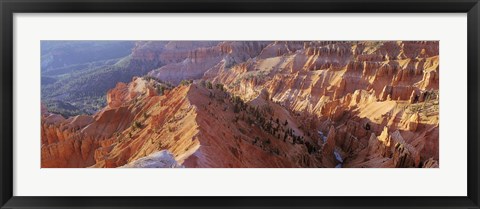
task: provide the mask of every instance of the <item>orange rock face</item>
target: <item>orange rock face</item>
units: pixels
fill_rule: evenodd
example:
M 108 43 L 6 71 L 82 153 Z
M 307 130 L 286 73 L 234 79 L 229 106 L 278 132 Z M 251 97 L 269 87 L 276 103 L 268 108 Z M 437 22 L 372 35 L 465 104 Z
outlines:
M 294 42 L 287 48 L 284 43 L 272 43 L 264 49 L 278 48 L 279 56 L 248 61 L 231 69 L 216 69 L 217 74 L 213 76 L 206 74 L 205 78 L 220 83 L 225 83 L 228 90 L 244 97 L 247 101 L 254 98 L 262 91 L 267 91 L 273 102 L 280 104 L 290 111 L 294 112 L 297 119 L 306 132 L 313 136 L 318 131 L 329 133 L 332 125 L 336 129 L 335 146 L 338 152 L 344 158 L 343 167 L 420 167 L 430 158 L 438 162 L 438 131 L 439 127 L 438 114 L 438 75 L 439 71 L 438 58 L 438 42 L 397 42 L 312 42 L 301 48 Z M 388 134 L 395 133 L 396 138 L 401 138 L 396 149 L 395 141 L 388 145 L 369 142 L 383 132 L 386 127 Z M 376 151 L 389 148 L 388 152 L 376 154 L 371 152 L 371 146 L 383 146 Z M 294 51 L 283 50 L 291 47 Z M 329 153 L 333 148 L 327 148 Z
M 149 73 L 156 79 L 144 78 L 133 78 L 129 84 L 120 83 L 106 94 L 107 106 L 93 116 L 82 115 L 66 119 L 61 116 L 42 111 L 42 167 L 139 167 L 143 166 L 164 167 L 418 167 L 431 168 L 440 166 L 438 150 L 439 139 L 439 69 L 438 42 L 391 41 L 387 42 L 209 42 L 201 43 L 179 42 L 138 43 L 134 53 L 137 60 L 160 60 L 171 63 Z M 159 80 L 176 84 L 189 79 L 195 80 L 172 87 Z
M 223 42 L 217 45 L 208 47 L 200 47 L 185 51 L 185 55 L 179 57 L 186 57 L 180 62 L 170 63 L 149 73 L 149 75 L 153 76 L 161 80 L 172 82 L 173 84 L 177 84 L 184 80 L 201 78 L 209 69 L 222 66 L 223 67 L 228 67 L 238 63 L 242 63 L 249 59 L 257 56 L 261 53 L 265 46 L 267 46 L 268 42 Z M 162 55 L 169 54 L 164 52 Z

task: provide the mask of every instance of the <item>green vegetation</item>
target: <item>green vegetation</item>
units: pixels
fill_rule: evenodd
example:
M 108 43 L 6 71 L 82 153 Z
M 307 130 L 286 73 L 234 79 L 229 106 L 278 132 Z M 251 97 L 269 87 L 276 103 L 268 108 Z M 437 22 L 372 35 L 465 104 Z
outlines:
M 253 127 L 258 127 L 265 133 L 269 134 L 269 137 L 260 138 L 258 135 L 251 141 L 252 145 L 259 146 L 262 150 L 272 153 L 270 154 L 280 155 L 280 150 L 273 141 L 278 141 L 284 143 L 299 144 L 305 146 L 309 154 L 318 153 L 319 147 L 306 140 L 304 136 L 297 135 L 293 129 L 288 126 L 289 124 L 287 119 L 283 123 L 279 117 L 275 117 L 273 109 L 269 104 L 258 106 L 249 105 L 243 101 L 241 97 L 235 95 L 231 95 L 230 100 L 233 105 L 233 112 L 235 113 L 235 117 L 231 122 L 238 123 L 242 121 Z M 243 134 L 247 134 L 244 130 L 240 128 L 240 132 Z M 210 95 L 212 98 L 212 94 L 210 91 Z
M 44 103 L 46 107 L 50 112 L 63 115 L 65 117 L 67 117 L 81 114 L 83 113 L 82 110 L 81 110 L 75 106 L 70 104 L 71 103 L 64 102 L 57 100 L 46 100 L 48 101 L 44 101 Z
M 41 41 L 41 62 L 42 74 L 52 71 L 52 75 L 62 74 L 56 70 L 60 70 L 67 73 L 83 69 L 88 67 L 81 65 L 92 63 L 99 61 L 109 60 L 124 57 L 130 54 L 131 50 L 134 46 L 134 41 Z
M 182 80 L 180 83 L 180 85 L 185 86 L 189 85 L 194 82 L 192 81 L 194 80 Z
M 158 85 L 156 88 L 156 90 L 157 94 L 162 95 L 163 95 L 166 88 L 164 86 Z
M 141 129 L 143 125 L 142 124 L 142 123 L 138 121 L 134 121 L 133 125 L 131 126 L 135 129 Z
M 215 88 L 220 90 L 223 91 L 224 91 L 224 85 L 220 83 L 217 83 L 215 86 Z
M 206 87 L 209 89 L 213 89 L 213 86 L 211 82 L 209 80 L 206 84 Z
M 427 116 L 434 113 L 438 115 L 439 108 L 438 91 L 426 91 L 421 93 L 424 99 L 423 98 L 424 101 L 422 102 L 409 105 L 406 108 L 406 113 L 411 115 L 412 114 L 418 114 Z
M 103 108 L 106 104 L 105 96 L 108 90 L 113 89 L 118 82 L 130 82 L 134 76 L 140 76 L 145 74 L 149 71 L 163 65 L 157 61 L 152 61 L 134 60 L 129 55 L 133 46 L 134 42 L 114 41 L 41 41 L 42 58 L 41 87 L 41 98 L 42 102 L 50 112 L 61 114 L 66 117 L 81 114 L 92 114 Z M 163 94 L 165 87 L 159 86 L 156 91 Z

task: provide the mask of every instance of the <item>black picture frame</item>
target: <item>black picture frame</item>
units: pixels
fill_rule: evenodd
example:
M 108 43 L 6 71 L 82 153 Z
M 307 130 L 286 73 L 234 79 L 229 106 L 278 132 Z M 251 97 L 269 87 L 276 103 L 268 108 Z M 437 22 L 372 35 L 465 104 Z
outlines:
M 469 208 L 479 208 L 479 130 L 479 71 L 479 20 L 480 6 L 478 0 L 352 0 L 242 0 L 223 1 L 219 0 L 74 0 L 0 0 L 1 20 L 1 54 L 0 58 L 1 72 L 0 98 L 1 102 L 0 157 L 0 202 L 1 208 L 139 208 L 325 208 Z M 468 162 L 468 195 L 464 197 L 365 197 L 361 196 L 351 197 L 31 197 L 13 196 L 13 119 L 13 111 L 15 107 L 13 100 L 13 13 L 118 13 L 199 13 L 203 12 L 222 13 L 256 13 L 260 12 L 273 13 L 283 12 L 292 13 L 467 13 L 468 23 Z

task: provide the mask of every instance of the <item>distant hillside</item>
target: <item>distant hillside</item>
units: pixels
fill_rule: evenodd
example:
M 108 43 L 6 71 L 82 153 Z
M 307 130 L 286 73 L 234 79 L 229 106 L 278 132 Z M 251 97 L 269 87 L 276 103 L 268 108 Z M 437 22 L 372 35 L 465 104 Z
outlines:
M 60 68 L 68 67 L 100 61 L 124 57 L 130 54 L 135 42 L 131 41 L 41 41 L 41 60 L 42 74 L 47 72 L 56 70 Z M 77 69 L 81 71 L 81 68 Z
M 190 56 L 194 50 L 217 45 L 218 42 L 153 41 L 41 41 L 41 48 L 41 82 L 42 102 L 50 112 L 60 114 L 66 117 L 81 114 L 93 114 L 102 108 L 106 103 L 104 94 L 119 82 L 130 82 L 134 76 L 142 76 L 153 70 L 169 64 L 181 62 Z
M 66 118 L 43 109 L 41 117 L 41 168 L 89 167 L 94 168 L 133 167 L 238 168 L 439 168 L 439 41 L 227 41 L 221 42 L 189 41 L 165 42 L 136 42 L 131 54 L 112 65 L 98 61 L 88 70 L 75 70 L 54 79 L 45 79 L 44 94 L 63 102 L 51 102 L 49 108 L 67 109 L 72 115 L 89 107 L 100 109 L 97 113 Z M 104 94 L 105 99 L 98 93 L 116 81 L 124 79 L 130 81 L 118 83 Z M 148 75 L 129 78 L 133 74 L 149 71 Z M 106 100 L 105 106 L 96 104 Z
M 125 82 L 130 80 L 132 76 L 144 74 L 147 70 L 136 70 L 131 68 L 129 56 L 136 42 L 128 41 L 41 41 L 41 55 L 42 59 L 41 64 L 41 82 L 42 102 L 51 112 L 55 112 L 67 116 L 96 112 L 101 107 L 105 105 L 105 94 L 107 90 L 115 86 L 116 82 Z

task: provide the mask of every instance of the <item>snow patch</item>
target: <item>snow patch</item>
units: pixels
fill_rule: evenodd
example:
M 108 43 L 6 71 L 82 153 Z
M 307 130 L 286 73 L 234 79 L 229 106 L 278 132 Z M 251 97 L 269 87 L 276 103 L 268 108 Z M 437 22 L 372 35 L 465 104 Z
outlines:
M 342 163 L 343 163 L 343 160 L 340 154 L 336 151 L 334 151 L 334 153 L 336 160 Z
M 163 151 L 156 152 L 149 155 L 145 157 L 137 159 L 137 160 L 127 164 L 123 166 L 120 167 L 123 168 L 183 168 L 183 166 L 178 163 L 170 152 L 166 150 L 161 150 Z
M 343 160 L 341 155 L 335 150 L 334 149 L 334 153 L 335 159 L 340 163 L 338 164 L 337 164 L 335 168 L 342 168 L 343 164 Z
M 326 136 L 322 133 L 324 132 L 318 131 L 318 133 L 324 144 L 325 142 L 326 144 L 327 137 L 328 136 Z

